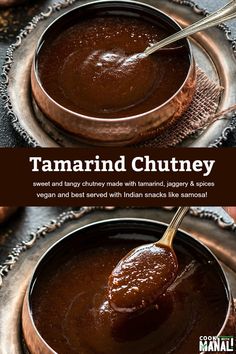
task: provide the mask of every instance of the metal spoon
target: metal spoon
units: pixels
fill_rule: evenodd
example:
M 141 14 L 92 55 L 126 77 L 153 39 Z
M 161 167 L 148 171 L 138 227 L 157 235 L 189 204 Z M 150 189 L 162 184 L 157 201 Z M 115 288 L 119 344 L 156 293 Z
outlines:
M 200 31 L 204 30 L 228 20 L 233 19 L 236 15 L 236 0 L 232 0 L 232 1 L 216 11 L 191 25 L 156 43 L 146 48 L 142 55 L 146 57 L 160 49 L 170 44 L 193 34 Z
M 133 312 L 149 306 L 156 303 L 159 296 L 163 294 L 176 278 L 178 269 L 178 262 L 172 245 L 174 237 L 182 220 L 190 207 L 179 207 L 177 211 L 161 239 L 157 242 L 150 244 L 146 244 L 136 248 L 130 252 L 122 259 L 119 262 L 110 275 L 108 282 L 108 296 L 111 307 L 118 312 Z

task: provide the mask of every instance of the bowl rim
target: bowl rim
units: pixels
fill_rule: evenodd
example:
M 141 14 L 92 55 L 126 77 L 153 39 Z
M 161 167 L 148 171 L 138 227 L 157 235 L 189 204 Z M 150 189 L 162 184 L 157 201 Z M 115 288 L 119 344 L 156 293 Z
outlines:
M 112 218 L 96 221 L 90 223 L 77 228 L 75 230 L 71 231 L 58 240 L 52 245 L 44 253 L 39 259 L 33 270 L 27 286 L 27 289 L 25 294 L 24 303 L 26 303 L 26 308 L 32 325 L 37 335 L 45 346 L 54 354 L 59 354 L 55 351 L 54 351 L 41 335 L 38 330 L 36 326 L 34 321 L 30 299 L 35 282 L 36 282 L 35 275 L 42 261 L 44 261 L 54 248 L 77 233 L 85 231 L 90 228 L 105 224 L 106 225 L 119 223 L 123 222 L 127 222 L 135 225 L 134 222 L 144 224 L 154 225 L 163 227 L 168 228 L 168 223 L 158 221 L 146 218 L 128 217 L 118 217 L 116 218 Z M 181 233 L 192 243 L 193 242 L 199 246 L 207 252 L 216 263 L 218 268 L 217 271 L 221 277 L 222 283 L 224 285 L 225 291 L 227 298 L 228 303 L 228 307 L 226 312 L 224 321 L 219 331 L 215 336 L 220 336 L 224 329 L 230 317 L 232 303 L 232 295 L 228 279 L 227 278 L 225 272 L 216 256 L 214 254 L 205 244 L 194 237 L 188 232 L 179 228 L 177 232 Z M 204 352 L 200 352 L 199 354 L 204 354 Z M 23 310 L 22 313 L 23 316 Z
M 129 116 L 113 118 L 106 118 L 87 115 L 71 110 L 65 107 L 51 97 L 45 89 L 41 81 L 37 67 L 38 58 L 40 54 L 40 51 L 44 43 L 44 38 L 52 29 L 58 21 L 60 21 L 63 17 L 70 16 L 75 11 L 79 11 L 81 8 L 99 5 L 100 4 L 109 5 L 113 3 L 119 4 L 136 5 L 140 7 L 148 8 L 152 11 L 158 13 L 163 19 L 168 20 L 171 24 L 176 26 L 180 31 L 182 28 L 177 21 L 167 14 L 154 6 L 145 3 L 141 1 L 133 0 L 93 0 L 77 6 L 62 14 L 52 21 L 43 32 L 38 39 L 35 51 L 33 58 L 32 67 L 32 72 L 35 78 L 36 82 L 40 89 L 50 102 L 56 106 L 62 111 L 71 115 L 75 118 L 86 120 L 99 122 L 104 123 L 111 123 L 124 122 L 141 118 L 151 114 L 156 111 L 164 107 L 169 103 L 180 93 L 187 82 L 191 74 L 193 66 L 195 68 L 195 63 L 192 46 L 188 38 L 183 39 L 186 41 L 189 57 L 189 64 L 188 71 L 184 80 L 179 88 L 175 91 L 173 95 L 160 105 L 155 107 L 152 109 L 139 114 Z M 35 99 L 36 103 L 38 101 Z

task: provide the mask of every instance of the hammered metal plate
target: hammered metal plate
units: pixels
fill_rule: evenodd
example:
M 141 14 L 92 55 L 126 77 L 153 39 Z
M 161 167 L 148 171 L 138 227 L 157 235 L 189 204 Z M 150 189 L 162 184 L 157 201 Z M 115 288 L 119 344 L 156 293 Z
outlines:
M 79 220 L 73 220 L 44 238 L 37 239 L 33 247 L 21 255 L 15 266 L 4 279 L 2 287 L 0 291 L 0 332 L 1 354 L 23 354 L 23 350 L 21 334 L 21 310 L 24 294 L 35 266 L 42 255 L 51 245 L 68 233 L 84 225 L 100 220 L 110 219 L 123 217 L 140 218 L 154 220 L 161 222 L 168 223 L 173 215 L 172 212 L 161 209 L 116 209 L 108 211 L 95 211 L 84 216 Z M 224 268 L 229 281 L 234 298 L 236 298 L 236 237 L 235 226 L 230 219 L 225 220 L 218 216 L 223 213 L 218 214 L 218 208 L 192 208 L 193 216 L 186 216 L 182 224 L 181 229 L 189 233 L 210 247 L 220 260 Z M 202 217 L 212 219 L 216 221 L 203 220 Z
M 67 136 L 47 121 L 40 113 L 34 110 L 31 96 L 30 83 L 30 71 L 32 59 L 39 38 L 41 34 L 50 23 L 58 16 L 72 8 L 90 1 L 83 1 L 63 0 L 59 5 L 49 8 L 48 13 L 42 13 L 32 21 L 26 29 L 18 36 L 17 41 L 9 51 L 8 63 L 6 63 L 5 70 L 7 83 L 6 87 L 7 91 L 6 95 L 9 99 L 6 105 L 7 106 L 15 128 L 28 142 L 30 145 L 46 147 L 68 146 L 73 147 L 82 146 L 74 139 Z M 213 28 L 206 31 L 196 34 L 192 40 L 194 55 L 197 63 L 207 74 L 213 81 L 224 87 L 218 106 L 218 111 L 223 110 L 235 104 L 236 90 L 236 59 L 235 42 L 230 38 L 230 34 L 227 26 L 221 24 L 220 28 Z M 192 1 L 172 0 L 141 0 L 140 2 L 146 3 L 158 8 L 174 18 L 184 27 L 200 19 L 200 17 L 206 14 L 206 11 L 199 9 Z M 220 146 L 229 131 L 233 130 L 236 124 L 236 119 L 232 115 L 223 120 L 219 120 L 208 127 L 204 132 L 197 134 L 190 139 L 186 139 L 182 144 L 184 146 L 194 146 L 198 147 L 215 146 Z

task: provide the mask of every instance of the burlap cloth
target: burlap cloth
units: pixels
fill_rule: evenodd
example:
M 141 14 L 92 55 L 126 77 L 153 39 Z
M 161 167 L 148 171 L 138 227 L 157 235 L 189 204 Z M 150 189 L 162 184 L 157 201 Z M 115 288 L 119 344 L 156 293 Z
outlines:
M 196 90 L 194 97 L 190 106 L 183 116 L 175 122 L 161 131 L 161 133 L 155 137 L 140 143 L 135 146 L 142 147 L 169 147 L 174 146 L 182 142 L 186 138 L 194 134 L 198 131 L 204 128 L 212 122 L 218 106 L 219 98 L 223 88 L 210 80 L 204 72 L 197 66 L 197 81 Z

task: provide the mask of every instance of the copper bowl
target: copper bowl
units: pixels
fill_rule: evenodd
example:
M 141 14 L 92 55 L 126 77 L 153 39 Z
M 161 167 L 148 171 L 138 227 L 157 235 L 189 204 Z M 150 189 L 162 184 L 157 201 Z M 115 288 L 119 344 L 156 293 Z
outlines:
M 191 46 L 188 40 L 184 39 L 182 42 L 187 49 L 189 60 L 189 65 L 186 77 L 174 95 L 161 105 L 151 110 L 141 114 L 119 118 L 98 118 L 81 114 L 70 110 L 64 107 L 54 100 L 45 90 L 40 80 L 38 72 L 38 63 L 42 46 L 50 45 L 50 40 L 56 36 L 62 29 L 75 23 L 81 18 L 85 18 L 90 15 L 104 11 L 114 14 L 125 14 L 129 16 L 134 15 L 147 19 L 149 18 L 157 23 L 163 23 L 175 32 L 182 28 L 171 18 L 162 12 L 151 6 L 133 1 L 108 1 L 91 2 L 77 7 L 62 15 L 51 24 L 42 35 L 39 41 L 33 62 L 31 74 L 31 81 L 33 97 L 42 113 L 52 122 L 66 133 L 73 135 L 80 141 L 95 145 L 100 145 L 123 146 L 139 142 L 159 133 L 169 124 L 180 118 L 190 104 L 194 94 L 196 83 L 196 73 L 194 60 Z
M 159 239 L 164 232 L 167 226 L 165 224 L 145 219 L 127 218 L 114 219 L 96 222 L 80 228 L 67 235 L 53 245 L 44 255 L 38 263 L 34 271 L 24 299 L 22 315 L 22 325 L 24 338 L 27 348 L 31 354 L 41 353 L 48 354 L 56 353 L 46 342 L 39 332 L 35 324 L 32 309 L 32 294 L 34 293 L 35 285 L 41 274 L 50 268 L 50 262 L 53 258 L 57 265 L 64 264 L 64 256 L 70 254 L 71 250 L 78 250 L 78 247 L 84 247 L 84 241 L 86 246 L 87 241 L 89 246 L 94 237 L 98 240 L 109 235 L 109 239 L 115 237 L 122 235 L 122 238 L 128 241 L 140 234 L 153 240 Z M 205 264 L 208 263 L 212 264 L 214 272 L 214 281 L 217 283 L 216 292 L 224 289 L 225 315 L 222 315 L 222 322 L 217 325 L 220 329 L 214 336 L 226 335 L 231 336 L 235 333 L 235 326 L 236 322 L 234 305 L 228 281 L 220 264 L 216 258 L 208 248 L 190 235 L 184 232 L 179 230 L 175 240 L 175 247 L 179 246 L 183 249 L 187 249 Z M 202 336 L 207 335 L 207 333 L 201 333 Z

